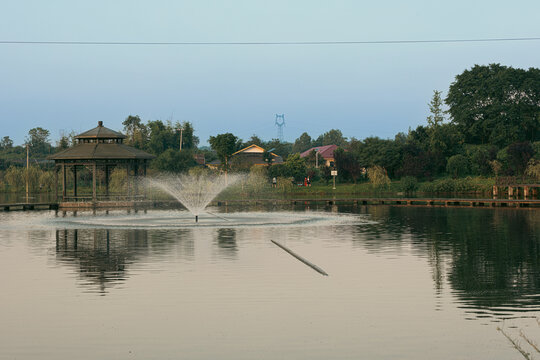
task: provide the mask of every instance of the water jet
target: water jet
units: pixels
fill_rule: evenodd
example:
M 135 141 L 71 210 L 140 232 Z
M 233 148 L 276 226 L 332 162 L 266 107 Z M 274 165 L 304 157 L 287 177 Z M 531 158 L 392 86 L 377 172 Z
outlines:
M 198 223 L 200 213 L 203 212 L 207 205 L 220 193 L 229 186 L 237 182 L 242 177 L 239 175 L 227 175 L 215 174 L 207 172 L 201 172 L 196 174 L 165 174 L 150 178 L 145 179 L 145 185 L 160 189 L 172 196 L 184 206 L 189 211 L 195 216 L 195 222 Z

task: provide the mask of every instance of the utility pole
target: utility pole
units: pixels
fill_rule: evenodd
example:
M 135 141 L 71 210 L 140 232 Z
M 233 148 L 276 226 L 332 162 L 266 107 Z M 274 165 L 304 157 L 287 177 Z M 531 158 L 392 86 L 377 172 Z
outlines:
M 29 196 L 29 145 L 27 142 L 26 147 L 27 156 L 26 163 L 26 201 L 28 204 Z
M 182 150 L 183 136 L 183 127 L 179 127 L 181 128 L 175 130 L 180 131 L 180 139 L 179 148 L 180 152 Z

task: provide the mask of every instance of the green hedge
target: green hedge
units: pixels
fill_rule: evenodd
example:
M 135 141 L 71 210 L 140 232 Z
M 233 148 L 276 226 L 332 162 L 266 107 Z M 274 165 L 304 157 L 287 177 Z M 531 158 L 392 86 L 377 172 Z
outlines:
M 490 178 L 486 178 L 474 177 L 476 178 L 467 177 L 465 178 L 460 178 L 454 179 L 448 178 L 438 179 L 431 182 L 427 182 L 420 184 L 419 189 L 420 192 L 429 193 L 469 193 L 473 192 L 478 193 L 491 191 L 492 187 L 494 184 L 494 179 Z

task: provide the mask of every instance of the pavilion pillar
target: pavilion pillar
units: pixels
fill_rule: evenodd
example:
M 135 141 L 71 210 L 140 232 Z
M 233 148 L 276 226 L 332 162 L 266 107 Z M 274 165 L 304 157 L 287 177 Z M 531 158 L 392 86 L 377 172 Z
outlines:
M 57 202 L 58 200 L 59 193 L 58 190 L 58 184 L 59 178 L 58 173 L 59 169 L 58 166 L 55 166 L 55 198 Z
M 147 160 L 144 160 L 143 167 L 143 176 L 146 180 L 147 170 Z M 147 197 L 147 186 L 144 186 L 143 188 L 144 196 L 145 201 Z
M 108 201 L 109 193 L 109 166 L 107 165 L 105 165 L 105 191 Z
M 139 170 L 138 163 L 139 162 L 135 161 L 134 166 L 134 196 L 136 197 L 138 194 L 138 190 Z
M 93 166 L 93 172 L 92 176 L 93 186 L 93 195 L 92 197 L 93 201 L 97 201 L 97 165 L 94 161 Z
M 130 176 L 130 162 L 128 161 L 126 165 L 126 177 L 127 193 L 127 197 L 129 198 L 131 194 Z
M 62 200 L 65 201 L 67 187 L 66 184 L 66 168 L 65 163 L 62 163 Z
M 73 165 L 73 170 L 72 168 L 73 174 L 74 183 L 73 188 L 73 196 L 76 198 L 78 196 L 77 191 L 77 166 L 75 165 Z

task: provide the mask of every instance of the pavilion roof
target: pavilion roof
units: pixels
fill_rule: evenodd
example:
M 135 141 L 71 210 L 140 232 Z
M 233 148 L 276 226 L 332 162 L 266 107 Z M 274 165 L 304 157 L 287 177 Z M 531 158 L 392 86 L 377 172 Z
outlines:
M 119 132 L 115 131 L 103 126 L 103 122 L 98 120 L 98 126 L 74 137 L 77 139 L 99 138 L 106 139 L 123 139 L 127 137 Z
M 48 157 L 48 159 L 57 160 L 114 160 L 116 159 L 121 160 L 140 159 L 142 160 L 155 158 L 155 156 L 139 149 L 120 143 L 81 143 L 52 155 Z

